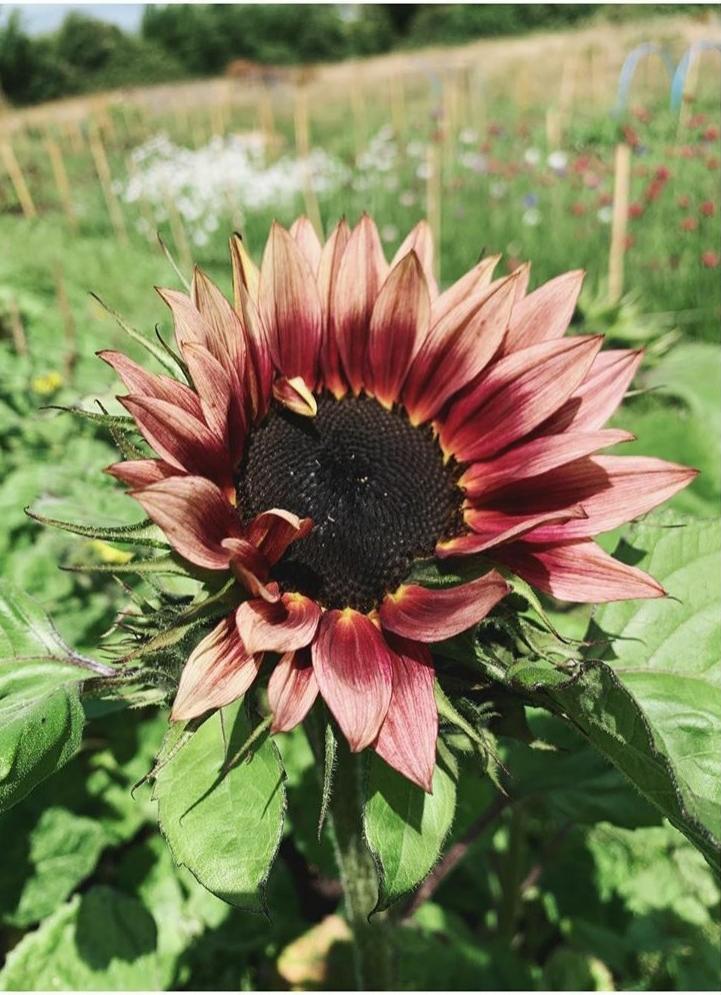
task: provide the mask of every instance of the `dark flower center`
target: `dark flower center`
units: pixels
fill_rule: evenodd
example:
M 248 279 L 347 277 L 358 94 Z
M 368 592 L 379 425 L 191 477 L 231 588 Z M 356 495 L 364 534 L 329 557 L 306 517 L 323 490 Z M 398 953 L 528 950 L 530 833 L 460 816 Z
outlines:
M 366 395 L 338 400 L 326 394 L 319 397 L 316 418 L 303 418 L 274 405 L 264 421 L 252 431 L 237 483 L 238 506 L 244 522 L 273 507 L 282 508 L 313 520 L 313 531 L 304 539 L 293 544 L 273 570 L 273 576 L 286 590 L 299 590 L 329 608 L 351 607 L 367 612 L 406 577 L 414 560 L 432 555 L 437 541 L 459 531 L 462 494 L 456 483 L 460 468 L 452 461 L 444 465 L 442 454 L 429 426 L 413 427 L 402 410 L 387 410 Z

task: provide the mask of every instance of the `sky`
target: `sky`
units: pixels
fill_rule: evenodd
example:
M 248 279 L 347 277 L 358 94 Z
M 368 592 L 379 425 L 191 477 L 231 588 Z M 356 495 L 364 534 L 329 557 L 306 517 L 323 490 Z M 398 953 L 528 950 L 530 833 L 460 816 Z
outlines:
M 4 23 L 11 11 L 17 9 L 21 10 L 23 26 L 29 34 L 39 34 L 51 31 L 58 27 L 69 10 L 80 10 L 96 18 L 106 20 L 130 31 L 137 29 L 140 23 L 144 4 L 60 3 L 56 4 L 2 3 L 0 7 L 0 23 Z

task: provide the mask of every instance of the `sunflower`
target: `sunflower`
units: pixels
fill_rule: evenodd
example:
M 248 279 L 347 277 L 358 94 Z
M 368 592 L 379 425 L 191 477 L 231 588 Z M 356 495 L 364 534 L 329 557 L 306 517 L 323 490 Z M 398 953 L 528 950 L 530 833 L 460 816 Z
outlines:
M 198 269 L 188 294 L 159 290 L 170 309 L 187 382 L 150 373 L 119 352 L 101 352 L 130 392 L 120 399 L 158 458 L 125 461 L 109 467 L 190 565 L 235 576 L 238 607 L 196 646 L 183 669 L 171 718 L 185 721 L 230 703 L 251 687 L 267 653 L 272 665 L 267 690 L 274 732 L 289 730 L 302 721 L 320 693 L 353 752 L 372 747 L 385 761 L 428 792 L 431 788 L 438 728 L 431 645 L 476 625 L 511 589 L 496 565 L 559 599 L 578 602 L 660 597 L 664 590 L 646 573 L 612 559 L 592 538 L 652 509 L 688 483 L 695 471 L 656 459 L 594 455 L 633 436 L 602 426 L 618 406 L 641 360 L 639 350 L 601 351 L 601 335 L 566 335 L 583 280 L 580 270 L 563 274 L 527 294 L 529 266 L 493 280 L 497 257 L 484 259 L 441 294 L 433 276 L 432 239 L 425 221 L 412 230 L 388 265 L 374 222 L 365 215 L 352 231 L 342 219 L 323 246 L 305 217 L 286 230 L 274 223 L 258 271 L 237 235 L 231 240 L 234 304 Z M 408 580 L 415 561 L 482 555 L 488 571 L 469 582 L 432 590 Z

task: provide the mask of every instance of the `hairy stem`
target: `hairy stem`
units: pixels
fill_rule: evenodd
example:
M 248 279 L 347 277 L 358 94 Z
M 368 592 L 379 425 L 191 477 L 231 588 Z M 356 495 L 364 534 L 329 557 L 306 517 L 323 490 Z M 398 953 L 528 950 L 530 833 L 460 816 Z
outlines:
M 353 953 L 356 987 L 360 991 L 393 989 L 393 964 L 392 923 L 384 913 L 378 913 L 368 920 L 377 903 L 378 889 L 376 868 L 363 836 L 362 820 L 363 806 L 363 777 L 361 756 L 351 754 L 342 737 L 338 743 L 332 792 L 328 813 L 328 822 L 343 890 L 345 911 L 353 936 Z M 321 741 L 317 730 L 310 730 L 309 738 L 318 762 L 322 763 Z

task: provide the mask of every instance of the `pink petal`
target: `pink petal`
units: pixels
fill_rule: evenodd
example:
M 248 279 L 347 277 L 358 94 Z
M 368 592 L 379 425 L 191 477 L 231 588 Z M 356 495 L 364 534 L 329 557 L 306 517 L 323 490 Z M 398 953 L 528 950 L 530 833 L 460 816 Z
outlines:
M 435 675 L 429 650 L 422 644 L 390 635 L 389 640 L 393 655 L 393 690 L 388 710 L 374 746 L 375 751 L 392 767 L 430 794 L 435 766 L 438 717 L 434 694 Z
M 228 536 L 240 535 L 240 526 L 236 514 L 217 486 L 205 478 L 194 476 L 175 476 L 158 482 L 131 493 L 152 520 L 162 529 L 172 546 L 184 557 L 197 565 L 211 569 L 226 569 L 229 564 L 229 554 L 221 544 Z
M 239 637 L 231 616 L 225 619 L 197 645 L 188 659 L 182 672 L 171 714 L 172 721 L 187 720 L 201 715 L 210 710 L 228 705 L 244 694 L 256 677 L 262 660 L 261 656 L 254 657 L 246 652 Z
M 431 324 L 435 325 L 440 319 L 466 300 L 491 284 L 493 271 L 499 260 L 501 255 L 495 255 L 481 260 L 476 266 L 465 274 L 432 302 L 431 319 Z
M 236 622 L 242 640 L 248 651 L 254 653 L 267 650 L 281 653 L 294 651 L 310 644 L 318 626 L 322 610 L 313 600 L 298 593 L 286 593 L 276 603 L 269 603 L 261 599 L 243 602 L 237 609 Z
M 290 229 L 290 235 L 296 242 L 309 265 L 314 276 L 318 273 L 322 251 L 321 244 L 314 227 L 307 217 L 302 216 L 295 220 Z
M 597 603 L 638 598 L 652 598 L 664 596 L 666 592 L 655 580 L 637 568 L 621 563 L 606 553 L 590 539 L 566 543 L 533 546 L 522 541 L 499 547 L 493 552 L 493 558 L 503 564 L 537 588 L 559 599 L 571 602 Z
M 525 478 L 535 476 L 602 449 L 634 438 L 633 434 L 620 430 L 611 429 L 594 432 L 567 432 L 556 435 L 541 436 L 515 446 L 502 455 L 491 460 L 472 464 L 460 478 L 459 483 L 469 497 L 474 498 Z
M 273 718 L 271 729 L 273 733 L 290 731 L 303 720 L 312 706 L 318 694 L 318 686 L 311 662 L 310 649 L 303 649 L 293 653 L 287 653 L 282 656 L 273 670 L 268 685 L 268 702 Z
M 280 592 L 278 584 L 273 581 L 269 581 L 270 565 L 261 551 L 245 538 L 225 538 L 220 545 L 229 557 L 229 568 L 241 584 L 253 598 L 260 598 L 270 603 L 277 602 L 280 598 Z
M 639 366 L 643 356 L 642 350 L 610 350 L 597 354 L 586 378 L 565 403 L 539 428 L 539 434 L 553 434 L 568 430 L 589 432 L 601 428 L 619 406 Z
M 167 463 L 191 474 L 206 476 L 217 482 L 229 497 L 234 496 L 235 490 L 231 461 L 221 439 L 202 422 L 183 409 L 160 399 L 128 396 L 118 399 L 133 417 L 145 439 Z
M 332 294 L 331 321 L 331 332 L 335 337 L 346 377 L 354 393 L 359 394 L 364 382 L 370 320 L 377 296 L 388 271 L 388 267 L 375 223 L 365 214 L 352 232 L 341 258 Z
M 438 542 L 434 553 L 440 558 L 478 553 L 523 534 L 529 533 L 542 524 L 586 517 L 584 510 L 579 504 L 559 510 L 541 512 L 535 515 L 512 515 L 493 509 L 469 509 L 464 513 L 465 521 L 473 531 L 469 534 L 462 535 L 449 540 Z
M 209 348 L 214 339 L 214 333 L 210 325 L 200 313 L 197 307 L 188 295 L 176 290 L 156 287 L 157 292 L 170 309 L 173 317 L 176 343 L 180 350 L 186 342 L 194 342 Z
M 231 379 L 219 361 L 204 347 L 194 343 L 188 343 L 183 348 L 183 354 L 191 377 L 200 399 L 205 423 L 218 438 L 227 440 L 229 436 L 229 414 L 232 392 Z
M 530 277 L 531 266 L 530 262 L 525 262 L 512 271 L 512 275 L 516 277 L 515 290 L 515 299 L 516 303 L 520 302 L 526 295 Z
M 512 354 L 496 363 L 474 388 L 454 402 L 448 417 L 440 426 L 440 440 L 444 451 L 452 454 L 460 461 L 471 462 L 493 455 L 532 430 L 561 405 L 582 381 L 601 345 L 601 336 L 569 338 L 541 344 Z
M 249 400 L 249 409 L 252 415 L 260 419 L 266 414 L 270 401 L 271 385 L 273 377 L 273 363 L 270 350 L 269 337 L 260 315 L 255 301 L 241 282 L 237 294 L 240 304 L 243 326 L 245 330 L 248 359 L 246 367 L 245 387 Z
M 559 338 L 565 334 L 574 312 L 585 274 L 580 270 L 565 273 L 549 281 L 518 302 L 514 309 L 504 347 L 505 353 L 527 348 L 544 341 Z
M 381 605 L 379 614 L 383 627 L 398 635 L 427 642 L 437 642 L 451 637 L 469 628 L 486 616 L 499 600 L 509 592 L 510 587 L 496 570 L 468 583 L 446 588 L 431 589 L 413 585 L 402 585 L 393 593 L 387 595 Z
M 241 236 L 236 231 L 231 238 L 229 244 L 230 249 L 233 279 L 234 308 L 237 314 L 242 316 L 244 291 L 256 302 L 259 298 L 260 273 L 247 251 Z
M 263 554 L 271 565 L 275 564 L 282 556 L 290 544 L 303 538 L 309 533 L 312 527 L 312 520 L 308 518 L 301 518 L 293 513 L 280 509 L 272 509 L 257 515 L 247 527 L 247 537 Z
M 320 356 L 321 377 L 325 387 L 337 397 L 342 397 L 348 388 L 343 371 L 334 325 L 335 317 L 332 312 L 335 289 L 341 260 L 350 236 L 350 230 L 345 219 L 340 219 L 323 248 L 318 273 L 318 284 L 324 318 L 324 340 Z
M 428 329 L 430 314 L 430 303 L 428 290 L 420 263 L 415 253 L 411 251 L 390 273 L 378 295 L 371 317 L 368 348 L 367 387 L 385 407 L 391 407 L 398 399 L 412 360 Z
M 196 267 L 193 276 L 191 291 L 192 300 L 209 329 L 209 337 L 205 345 L 212 355 L 227 369 L 237 373 L 239 382 L 243 382 L 247 357 L 246 333 L 241 319 L 220 290 L 206 274 Z
M 539 501 L 568 500 L 581 502 L 586 517 L 575 521 L 543 525 L 526 536 L 527 541 L 546 543 L 563 541 L 595 535 L 615 528 L 647 512 L 668 499 L 692 481 L 699 471 L 651 457 L 599 456 L 576 461 L 554 472 L 529 481 Z M 529 506 L 533 504 L 533 495 L 526 499 Z
M 122 380 L 128 390 L 134 395 L 160 399 L 180 407 L 198 419 L 202 418 L 200 399 L 190 388 L 168 376 L 151 374 L 138 364 L 121 353 L 106 349 L 97 354 L 102 360 L 110 365 Z
M 433 269 L 434 254 L 433 237 L 430 226 L 426 220 L 421 220 L 409 233 L 399 247 L 390 265 L 392 270 L 411 250 L 415 253 L 423 270 L 431 300 L 435 300 L 438 296 L 438 288 Z
M 261 269 L 260 297 L 262 318 L 268 330 L 271 355 L 278 370 L 287 377 L 300 376 L 309 385 L 314 387 L 317 381 L 318 357 L 322 336 L 322 316 L 320 300 L 314 276 L 308 263 L 294 239 L 279 224 L 273 223 L 264 254 Z
M 481 371 L 495 354 L 505 334 L 514 299 L 514 278 L 510 277 L 494 285 L 494 289 L 483 288 L 446 313 L 431 330 L 423 342 L 414 360 L 404 387 L 403 403 L 414 425 L 434 417 L 452 394 L 469 384 Z
M 391 653 L 380 631 L 367 616 L 351 609 L 326 611 L 321 620 L 318 632 L 312 646 L 313 667 L 320 692 L 337 721 L 353 752 L 358 752 L 374 741 L 387 712 L 392 690 L 392 658 Z
M 142 488 L 149 484 L 175 476 L 183 472 L 161 460 L 151 459 L 131 460 L 120 462 L 106 468 L 106 472 L 118 479 L 131 488 Z

